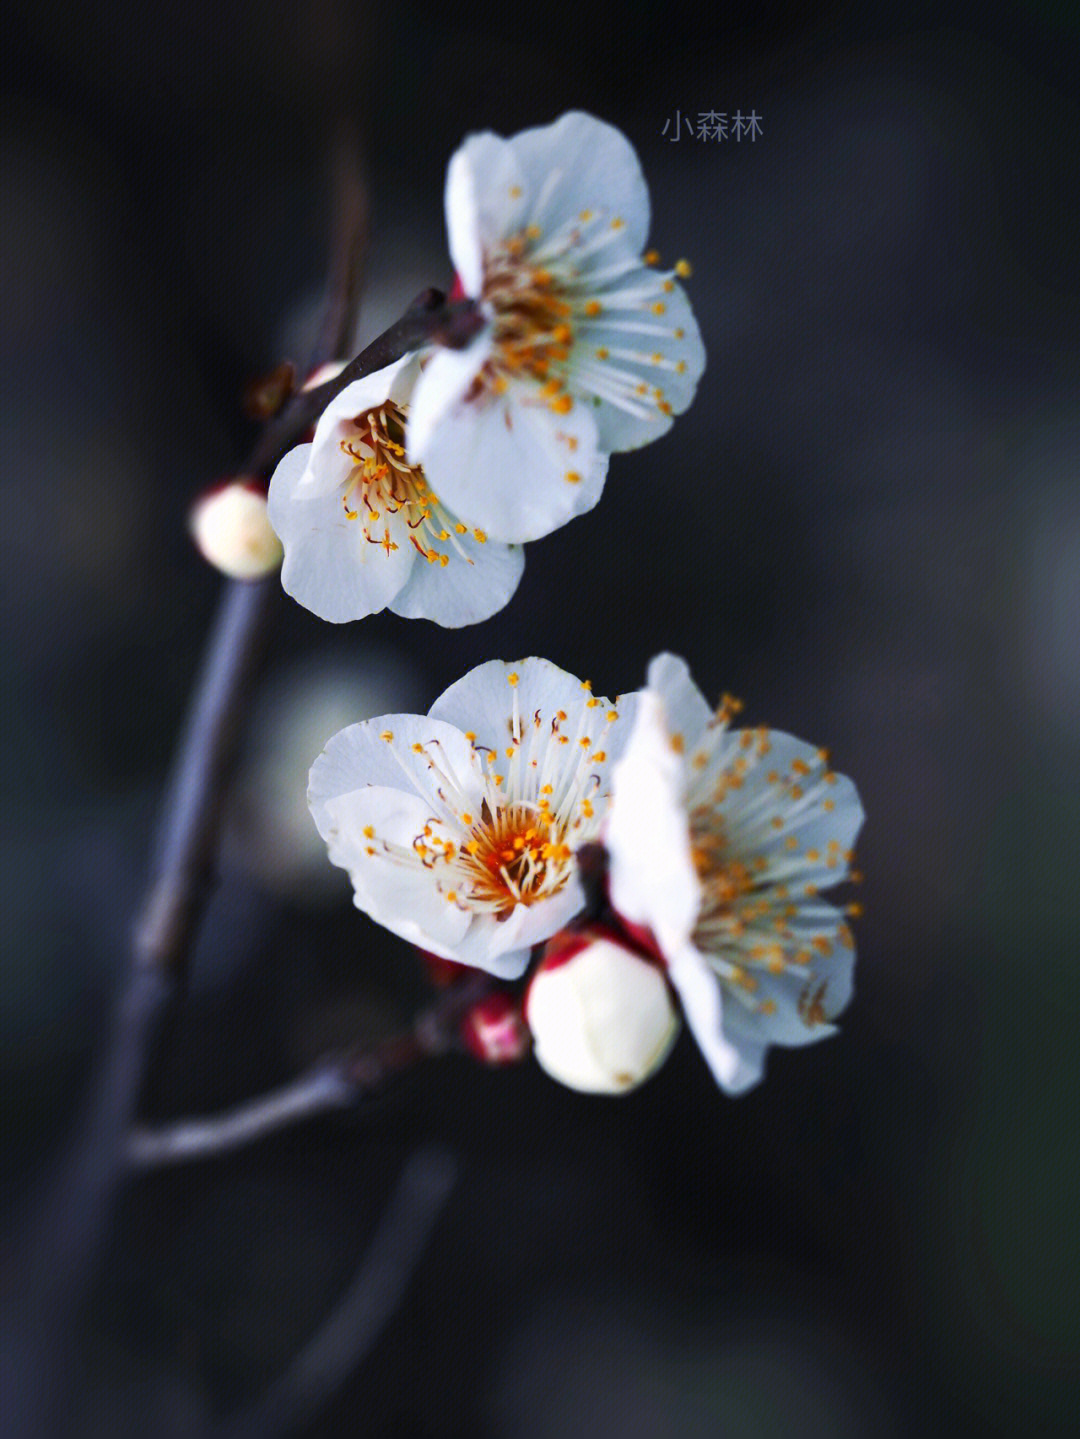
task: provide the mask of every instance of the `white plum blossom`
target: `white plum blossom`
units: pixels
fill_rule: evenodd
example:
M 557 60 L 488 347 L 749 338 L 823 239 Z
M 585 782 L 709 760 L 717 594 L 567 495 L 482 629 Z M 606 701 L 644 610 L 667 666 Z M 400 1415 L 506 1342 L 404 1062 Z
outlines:
M 529 129 L 507 140 L 489 132 L 470 136 L 450 161 L 445 198 L 449 244 L 460 292 L 478 302 L 487 324 L 466 350 L 438 349 L 426 364 L 414 397 L 408 447 L 450 505 L 499 539 L 522 541 L 545 535 L 596 504 L 604 482 L 608 453 L 639 447 L 663 434 L 689 405 L 705 363 L 700 333 L 678 279 L 690 273 L 684 261 L 668 272 L 655 268 L 655 252 L 643 254 L 650 218 L 648 192 L 634 148 L 617 129 L 582 112 L 569 112 L 551 125 Z
M 769 1045 L 802 1045 L 830 1034 L 853 989 L 854 941 L 843 911 L 819 897 L 820 891 L 847 879 L 863 811 L 853 783 L 830 769 L 826 752 L 783 733 L 762 728 L 733 731 L 728 725 L 738 706 L 727 697 L 714 713 L 691 679 L 685 661 L 665 653 L 652 660 L 630 739 L 615 774 L 606 830 L 611 902 L 621 918 L 655 944 L 682 1004 L 685 1017 L 719 1084 L 730 1093 L 739 1093 L 759 1082 Z
M 484 620 L 507 604 L 520 580 L 525 559 L 520 547 L 490 540 L 482 528 L 464 523 L 430 486 L 422 468 L 405 459 L 410 398 L 420 370 L 417 356 L 411 355 L 346 386 L 327 406 L 316 426 L 313 442 L 293 448 L 279 463 L 269 486 L 269 518 L 285 549 L 281 584 L 298 602 L 324 620 L 338 622 L 358 619 L 387 608 L 407 618 L 428 618 L 451 628 Z
M 205 493 L 193 506 L 190 522 L 192 537 L 205 559 L 229 578 L 254 581 L 270 573 L 282 562 L 282 547 L 269 521 L 266 492 L 253 480 L 238 477 Z
M 668 985 L 659 966 L 605 933 L 586 929 L 554 938 L 531 979 L 525 1000 L 525 1017 L 532 1035 L 535 1058 L 549 1075 L 570 1088 L 589 1093 L 622 1094 L 636 1088 L 662 1065 L 679 1030 L 679 1017 Z
M 308 801 L 333 863 L 349 871 L 356 906 L 394 933 L 433 954 L 512 979 L 524 972 L 531 948 L 559 931 L 584 905 L 573 850 L 596 837 L 608 802 L 610 770 L 635 707 L 593 696 L 588 686 L 544 659 L 532 658 L 513 664 L 493 660 L 474 669 L 443 693 L 426 716 L 394 714 L 352 725 L 333 737 L 311 770 Z

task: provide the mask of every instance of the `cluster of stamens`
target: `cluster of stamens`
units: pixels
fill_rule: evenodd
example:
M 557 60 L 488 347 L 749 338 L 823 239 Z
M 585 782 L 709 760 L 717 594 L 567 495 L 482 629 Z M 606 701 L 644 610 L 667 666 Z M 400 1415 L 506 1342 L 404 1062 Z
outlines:
M 410 464 L 405 457 L 405 410 L 388 400 L 377 409 L 357 415 L 339 443 L 341 452 L 353 463 L 343 487 L 342 502 L 346 519 L 359 524 L 366 541 L 389 555 L 406 539 L 426 561 L 446 567 L 453 551 L 471 565 L 459 538 L 470 532 L 468 527 L 448 514 L 430 488 L 420 466 Z M 471 533 L 479 543 L 486 542 L 486 532 L 475 528 Z
M 846 870 L 856 857 L 835 838 L 824 841 L 823 848 L 803 847 L 795 830 L 810 810 L 830 815 L 836 808 L 830 792 L 838 780 L 823 749 L 810 760 L 795 758 L 786 770 L 766 769 L 763 785 L 757 771 L 767 766 L 772 744 L 767 727 L 741 731 L 738 750 L 717 771 L 712 761 L 730 720 L 742 705 L 726 696 L 702 743 L 690 759 L 691 786 L 689 809 L 691 853 L 703 894 L 693 939 L 731 993 L 749 1008 L 767 1015 L 776 1011 L 773 999 L 756 1000 L 759 971 L 774 975 L 803 971 L 808 977 L 798 1001 L 798 1011 L 808 1028 L 827 1020 L 827 981 L 809 972 L 811 966 L 832 956 L 836 947 L 854 947 L 851 930 L 826 903 L 815 903 L 819 885 L 801 878 L 813 867 L 836 871 L 836 878 L 858 881 L 862 876 Z M 736 797 L 753 773 L 756 783 L 750 798 Z M 781 854 L 776 853 L 776 838 L 786 830 Z M 673 748 L 682 753 L 682 736 L 672 736 Z M 845 912 L 856 915 L 861 907 L 852 903 Z M 807 921 L 819 930 L 806 933 Z
M 685 332 L 663 319 L 669 304 L 661 297 L 676 290 L 676 279 L 690 275 L 690 265 L 681 260 L 668 275 L 646 275 L 642 268 L 660 261 L 654 250 L 642 257 L 621 255 L 605 265 L 593 263 L 598 252 L 619 239 L 626 223 L 618 216 L 605 220 L 600 211 L 585 209 L 545 238 L 539 226 L 532 223 L 486 250 L 481 298 L 492 316 L 493 348 L 473 391 L 503 393 L 512 380 L 525 378 L 539 383 L 539 400 L 559 415 L 571 412 L 576 397 L 607 401 L 640 419 L 653 420 L 672 413 L 672 405 L 658 379 L 664 371 L 685 374 L 688 364 L 677 353 Z
M 411 745 L 413 752 L 427 757 L 437 806 L 409 847 L 381 840 L 370 826 L 368 854 L 381 853 L 404 864 L 420 864 L 432 872 L 447 901 L 469 911 L 506 919 L 516 905 L 532 905 L 561 891 L 573 872 L 574 850 L 596 835 L 608 790 L 603 736 L 618 719 L 618 709 L 589 694 L 576 734 L 568 724 L 567 712 L 521 714 L 517 699 L 518 674 L 506 676 L 514 697 L 504 745 L 496 748 L 481 743 L 469 732 L 471 775 L 458 775 L 438 740 Z M 484 791 L 478 806 L 474 799 L 478 774 Z M 394 733 L 385 730 L 381 737 L 393 749 Z

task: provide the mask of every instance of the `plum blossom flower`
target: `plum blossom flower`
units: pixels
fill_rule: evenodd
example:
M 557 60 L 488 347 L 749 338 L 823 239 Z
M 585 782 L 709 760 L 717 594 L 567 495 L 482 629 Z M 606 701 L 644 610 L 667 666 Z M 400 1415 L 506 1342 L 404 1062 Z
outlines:
M 326 408 L 316 426 L 313 443 L 298 446 L 283 457 L 269 482 L 269 518 L 284 547 L 282 585 L 297 601 L 323 619 L 336 622 L 358 619 L 388 607 L 401 616 L 428 618 L 451 628 L 483 620 L 502 608 L 516 590 L 525 560 L 520 547 L 489 540 L 483 529 L 464 523 L 431 487 L 422 468 L 405 459 L 410 398 L 420 369 L 416 355 L 411 355 L 346 386 Z
M 435 702 L 427 716 L 394 714 L 352 725 L 333 737 L 310 771 L 309 805 L 333 863 L 349 871 L 356 906 L 394 933 L 433 954 L 513 980 L 525 970 L 531 948 L 556 933 L 582 908 L 584 897 L 574 860 L 574 848 L 596 837 L 608 800 L 610 770 L 634 706 L 593 696 L 588 686 L 544 659 L 530 658 L 513 665 L 493 660 L 470 671 Z
M 854 942 L 843 912 L 819 897 L 819 891 L 847 879 L 863 811 L 853 783 L 829 769 L 826 752 L 783 733 L 762 728 L 733 731 L 728 726 L 739 706 L 727 697 L 714 713 L 692 681 L 685 661 L 665 653 L 652 660 L 630 739 L 615 772 L 605 837 L 612 905 L 623 920 L 660 954 L 692 1031 L 720 1086 L 739 1094 L 760 1081 L 769 1045 L 803 1045 L 836 1032 L 832 1022 L 852 993 Z
M 643 254 L 650 218 L 648 193 L 636 154 L 620 131 L 586 114 L 571 111 L 552 124 L 505 139 L 489 132 L 470 136 L 450 161 L 445 198 L 449 243 L 460 293 L 477 301 L 488 324 L 466 350 L 437 349 L 426 365 L 414 395 L 408 447 L 450 505 L 503 540 L 523 541 L 545 535 L 596 504 L 604 482 L 607 453 L 636 448 L 666 433 L 674 416 L 689 407 L 705 361 L 697 325 L 678 280 L 690 273 L 684 261 L 668 272 L 654 268 L 655 252 Z

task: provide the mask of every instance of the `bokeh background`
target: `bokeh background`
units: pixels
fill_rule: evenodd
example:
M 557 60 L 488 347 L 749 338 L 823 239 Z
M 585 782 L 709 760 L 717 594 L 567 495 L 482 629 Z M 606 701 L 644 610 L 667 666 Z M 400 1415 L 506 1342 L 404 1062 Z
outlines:
M 661 444 L 616 459 L 599 509 L 530 549 L 521 590 L 495 621 L 456 633 L 387 616 L 332 630 L 286 600 L 230 813 L 223 872 L 185 1001 L 162 1041 L 144 1107 L 158 1117 L 222 1107 L 290 1077 L 329 1047 L 403 1024 L 426 994 L 414 957 L 350 908 L 347 878 L 326 863 L 302 799 L 307 767 L 332 731 L 365 715 L 426 705 L 481 658 L 542 653 L 610 693 L 636 687 L 656 650 L 682 652 L 706 692 L 743 695 L 747 716 L 826 744 L 866 801 L 857 993 L 837 1040 L 771 1057 L 766 1084 L 736 1103 L 718 1094 L 688 1038 L 646 1088 L 615 1102 L 562 1091 L 531 1064 L 495 1074 L 454 1058 L 408 1077 L 375 1105 L 289 1133 L 234 1158 L 142 1179 L 127 1191 L 86 1321 L 72 1435 L 182 1435 L 253 1396 L 308 1336 L 347 1284 L 405 1157 L 432 1139 L 458 1154 L 463 1175 L 420 1275 L 369 1362 L 323 1411 L 312 1435 L 653 1437 L 1075 1432 L 1080 1335 L 1078 1113 L 1080 775 L 1079 32 L 1075 7 L 845 6 L 545 7 L 250 3 L 83 6 L 38 0 L 8 20 L 0 152 L 4 515 L 0 536 L 0 855 L 3 1204 L 12 1213 L 71 1126 L 117 983 L 158 799 L 220 587 L 185 536 L 192 495 L 239 460 L 249 435 L 238 401 L 248 378 L 307 350 L 325 276 L 330 122 L 346 107 L 364 128 L 372 239 L 359 341 L 385 326 L 423 284 L 448 284 L 441 186 L 448 155 L 469 129 L 516 130 L 579 106 L 617 123 L 637 146 L 653 197 L 653 241 L 669 261 L 685 254 L 710 361 L 694 406 Z M 671 141 L 676 116 L 741 109 L 762 119 L 756 142 Z

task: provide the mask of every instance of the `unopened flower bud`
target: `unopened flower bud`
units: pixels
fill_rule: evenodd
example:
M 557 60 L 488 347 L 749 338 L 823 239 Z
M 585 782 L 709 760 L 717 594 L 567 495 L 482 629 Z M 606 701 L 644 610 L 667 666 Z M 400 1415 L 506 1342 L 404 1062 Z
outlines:
M 503 1065 L 517 1062 L 528 1053 L 531 1041 L 519 1005 L 510 995 L 496 993 L 477 1003 L 468 1012 L 462 1021 L 461 1032 L 466 1046 L 475 1057 L 490 1065 Z
M 633 1090 L 661 1066 L 679 1029 L 679 1018 L 666 980 L 659 966 L 631 950 L 601 929 L 559 934 L 549 944 L 530 985 L 525 1001 L 525 1017 L 533 1036 L 535 1057 L 549 1075 L 569 1087 L 583 1092 L 617 1094 Z
M 266 493 L 253 482 L 238 477 L 207 493 L 196 502 L 191 515 L 191 530 L 195 543 L 206 560 L 232 579 L 253 580 L 266 576 L 281 564 L 283 548 L 268 519 Z

